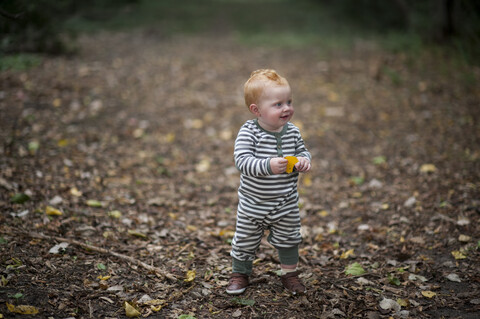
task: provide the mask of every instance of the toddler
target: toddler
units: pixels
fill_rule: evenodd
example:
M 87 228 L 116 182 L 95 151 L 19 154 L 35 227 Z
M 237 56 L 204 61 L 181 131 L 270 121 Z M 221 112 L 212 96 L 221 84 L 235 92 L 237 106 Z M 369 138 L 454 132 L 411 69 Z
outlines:
M 301 241 L 297 185 L 299 172 L 308 172 L 311 167 L 311 155 L 305 146 L 298 128 L 290 122 L 294 112 L 291 89 L 286 79 L 269 69 L 262 69 L 253 72 L 244 86 L 245 102 L 250 112 L 255 115 L 255 119 L 249 120 L 242 126 L 235 141 L 234 156 L 235 164 L 241 173 L 240 185 L 238 191 L 239 201 L 237 211 L 236 230 L 232 243 L 232 272 L 227 289 L 228 294 L 242 294 L 249 284 L 248 278 L 252 271 L 252 264 L 265 230 L 269 230 L 268 242 L 277 249 L 282 271 L 281 281 L 284 287 L 294 294 L 305 292 L 305 288 L 298 276 L 297 266 L 299 258 L 298 247 Z M 292 173 L 286 173 L 287 163 L 286 156 L 295 156 L 298 160 Z

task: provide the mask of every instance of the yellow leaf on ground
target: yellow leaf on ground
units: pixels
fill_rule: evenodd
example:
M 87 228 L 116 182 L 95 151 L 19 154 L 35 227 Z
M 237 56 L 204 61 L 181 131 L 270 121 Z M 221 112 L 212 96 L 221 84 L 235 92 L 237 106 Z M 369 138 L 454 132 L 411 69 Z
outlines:
M 143 303 L 146 305 L 156 306 L 160 305 L 164 305 L 166 302 L 165 300 L 161 299 L 154 299 L 146 301 Z
M 47 206 L 45 211 L 46 213 L 46 215 L 51 216 L 59 216 L 64 215 L 62 214 L 64 213 L 59 210 L 50 206 Z
M 455 259 L 459 260 L 460 259 L 464 259 L 468 257 L 463 253 L 460 251 L 452 251 L 451 253 Z
M 339 100 L 339 96 L 336 92 L 330 91 L 329 90 L 327 97 L 330 102 L 337 102 Z
M 160 306 L 151 306 L 151 310 L 155 312 L 157 312 L 161 310 L 162 308 L 161 304 Z
M 321 217 L 325 217 L 329 215 L 329 212 L 325 210 L 323 210 L 317 213 L 317 214 L 321 216 Z
M 52 103 L 54 107 L 60 107 L 62 103 L 62 100 L 59 98 L 55 98 Z
M 27 305 L 20 305 L 16 306 L 7 302 L 6 304 L 9 311 L 13 313 L 16 313 L 26 315 L 36 314 L 40 311 L 36 307 Z
M 351 250 L 348 250 L 342 253 L 340 257 L 342 259 L 347 259 L 349 256 L 354 255 L 354 249 L 349 249 Z
M 69 140 L 67 139 L 62 139 L 58 141 L 57 144 L 60 147 L 64 147 L 68 146 L 69 142 Z
M 435 294 L 437 293 L 430 291 L 422 291 L 422 293 L 421 291 L 422 295 L 428 298 L 432 298 L 437 295 Z
M 198 228 L 196 226 L 192 225 L 187 225 L 186 229 L 189 231 L 197 231 Z
M 186 278 L 183 280 L 186 282 L 190 282 L 194 280 L 196 276 L 196 271 L 194 270 L 189 270 L 188 272 L 187 270 Z
M 103 203 L 97 200 L 96 200 L 91 199 L 86 201 L 87 206 L 92 207 L 102 207 L 103 205 Z
M 82 196 L 82 192 L 80 191 L 75 187 L 74 187 L 70 189 L 70 193 L 71 195 L 76 197 L 80 197 Z
M 121 217 L 122 215 L 122 213 L 121 212 L 117 210 L 112 210 L 114 211 L 110 211 L 106 214 L 109 216 L 113 218 L 117 218 L 117 219 Z
M 126 314 L 127 317 L 138 317 L 142 314 L 140 312 L 127 302 L 124 303 Z
M 312 180 L 310 175 L 304 175 L 302 179 L 302 182 L 303 186 L 308 187 L 310 187 L 312 184 Z
M 128 234 L 133 236 L 143 238 L 147 238 L 147 235 L 139 231 L 135 230 L 128 230 Z
M 295 165 L 298 161 L 298 159 L 294 156 L 287 156 L 284 158 L 288 160 L 286 171 L 286 173 L 292 173 Z
M 171 133 L 166 134 L 164 138 L 164 140 L 168 143 L 173 143 L 175 139 L 175 133 L 169 132 Z
M 397 299 L 397 303 L 402 307 L 408 307 L 409 305 L 409 300 L 407 299 L 399 299 L 401 298 Z
M 204 159 L 203 159 L 199 162 L 196 165 L 196 171 L 200 173 L 202 173 L 207 172 L 210 168 L 210 160 L 206 158 Z
M 423 164 L 422 166 L 421 164 L 420 171 L 422 173 L 432 173 L 436 171 L 438 169 L 432 164 Z

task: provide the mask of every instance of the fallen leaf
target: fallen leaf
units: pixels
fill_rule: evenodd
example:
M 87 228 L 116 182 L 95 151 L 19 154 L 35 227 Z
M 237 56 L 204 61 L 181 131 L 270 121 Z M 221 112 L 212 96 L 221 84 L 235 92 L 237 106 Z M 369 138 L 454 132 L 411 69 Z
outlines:
M 38 141 L 31 141 L 31 143 L 30 141 L 28 145 L 28 149 L 30 153 L 30 154 L 34 155 L 38 150 L 40 146 L 40 145 Z
M 400 304 L 395 301 L 391 299 L 384 298 L 380 303 L 379 306 L 384 310 L 393 310 L 396 312 L 400 310 L 401 308 Z
M 397 303 L 402 307 L 407 307 L 409 306 L 409 302 L 408 299 L 403 299 L 399 298 L 398 300 L 397 298 Z
M 317 213 L 317 214 L 321 216 L 321 217 L 325 217 L 329 215 L 329 212 L 325 210 L 323 210 Z
M 313 183 L 310 175 L 308 174 L 306 175 L 304 175 L 301 180 L 303 185 L 303 186 L 308 187 L 310 187 L 312 184 Z
M 30 198 L 29 196 L 23 193 L 17 193 L 11 197 L 10 202 L 20 204 L 22 204 L 29 200 Z
M 431 164 L 423 164 L 422 166 L 421 164 L 420 171 L 422 173 L 434 173 L 437 169 L 435 165 Z
M 197 163 L 196 167 L 196 171 L 200 173 L 202 173 L 207 172 L 210 168 L 210 160 L 206 159 L 202 159 L 201 161 Z
M 76 197 L 80 197 L 82 196 L 82 192 L 80 191 L 75 187 L 74 187 L 70 189 L 70 193 L 71 195 Z
M 69 243 L 63 242 L 61 243 L 56 245 L 49 250 L 49 253 L 54 254 L 59 254 L 59 253 L 64 251 L 69 245 Z
M 419 280 L 423 282 L 427 282 L 429 280 L 425 277 L 420 275 L 413 274 L 409 274 L 409 275 L 408 279 L 412 281 L 414 281 Z
M 90 199 L 92 200 L 87 200 L 86 204 L 88 205 L 86 206 L 93 207 L 102 207 L 103 205 L 103 203 L 97 200 L 94 200 Z
M 460 251 L 452 251 L 451 253 L 453 257 L 457 260 L 463 259 L 467 258 L 465 254 Z
M 129 303 L 125 301 L 124 305 L 127 318 L 128 317 L 139 317 L 141 314 L 138 310 Z
M 421 294 L 426 297 L 428 298 L 432 298 L 437 295 L 436 294 L 436 293 L 431 291 L 422 291 Z
M 351 275 L 356 276 L 361 275 L 365 273 L 365 271 L 361 265 L 358 263 L 356 262 L 346 267 L 345 272 L 346 275 Z
M 378 156 L 373 158 L 373 163 L 376 165 L 381 165 L 386 163 L 386 157 L 384 156 Z
M 287 159 L 288 163 L 287 164 L 286 173 L 292 173 L 295 165 L 298 161 L 298 158 L 294 156 L 286 156 L 285 159 Z
M 113 218 L 117 218 L 117 219 L 121 217 L 122 215 L 122 213 L 121 212 L 117 210 L 112 210 L 114 211 L 110 211 L 106 214 L 109 216 Z
M 59 216 L 63 215 L 63 212 L 51 206 L 46 206 L 46 211 L 45 209 L 46 215 L 51 216 Z
M 136 237 L 147 238 L 147 235 L 139 231 L 135 230 L 128 230 L 128 234 Z
M 189 270 L 188 272 L 187 270 L 186 278 L 183 280 L 186 282 L 190 282 L 194 280 L 196 276 L 196 271 L 194 270 Z
M 349 249 L 351 250 L 348 250 L 342 253 L 340 257 L 340 259 L 346 259 L 351 256 L 354 255 L 354 249 Z
M 62 103 L 62 100 L 59 98 L 55 98 L 52 103 L 53 106 L 56 107 L 60 107 Z
M 456 282 L 461 282 L 461 280 L 459 276 L 456 274 L 452 273 L 448 275 L 447 274 L 446 278 L 451 281 Z
M 16 313 L 26 315 L 36 314 L 40 311 L 36 307 L 27 305 L 20 305 L 16 306 L 11 304 L 7 302 L 6 304 L 9 311 L 13 313 Z
M 470 236 L 461 234 L 458 239 L 461 242 L 468 242 L 472 239 L 471 238 Z
M 457 225 L 461 226 L 465 226 L 470 224 L 470 220 L 468 218 L 464 217 L 460 217 L 457 222 Z
M 58 146 L 60 147 L 64 147 L 68 146 L 69 142 L 69 140 L 67 139 L 60 139 L 57 143 Z
M 232 298 L 232 301 L 237 304 L 241 305 L 245 305 L 252 306 L 255 304 L 255 300 L 251 299 L 246 299 L 237 297 L 233 297 L 235 298 Z

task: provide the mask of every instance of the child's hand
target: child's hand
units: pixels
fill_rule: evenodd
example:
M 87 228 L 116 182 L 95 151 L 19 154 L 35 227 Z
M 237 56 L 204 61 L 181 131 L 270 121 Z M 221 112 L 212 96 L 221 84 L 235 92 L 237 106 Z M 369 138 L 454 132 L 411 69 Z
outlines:
M 297 157 L 298 161 L 295 165 L 295 167 L 298 172 L 308 172 L 311 168 L 311 164 L 307 157 Z
M 279 157 L 275 157 L 270 159 L 270 167 L 271 169 L 273 174 L 280 174 L 285 172 L 287 167 L 288 160 L 284 158 Z

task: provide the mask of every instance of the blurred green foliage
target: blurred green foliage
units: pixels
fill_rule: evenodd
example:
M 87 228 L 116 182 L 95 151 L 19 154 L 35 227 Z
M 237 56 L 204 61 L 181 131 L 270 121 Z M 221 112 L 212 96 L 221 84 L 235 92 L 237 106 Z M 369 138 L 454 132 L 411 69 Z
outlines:
M 65 54 L 72 50 L 71 40 L 77 34 L 105 29 L 126 30 L 141 27 L 152 33 L 164 37 L 169 37 L 179 33 L 207 34 L 232 33 L 242 43 L 290 46 L 298 46 L 315 44 L 333 47 L 352 45 L 356 38 L 373 39 L 390 50 L 401 51 L 414 51 L 431 44 L 440 45 L 457 54 L 468 63 L 480 63 L 480 2 L 475 0 L 397 0 L 393 1 L 375 0 L 166 0 L 34 0 L 3 0 L 0 4 L 0 50 L 4 53 L 35 52 Z

